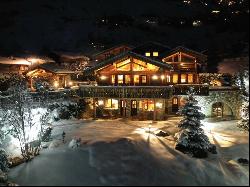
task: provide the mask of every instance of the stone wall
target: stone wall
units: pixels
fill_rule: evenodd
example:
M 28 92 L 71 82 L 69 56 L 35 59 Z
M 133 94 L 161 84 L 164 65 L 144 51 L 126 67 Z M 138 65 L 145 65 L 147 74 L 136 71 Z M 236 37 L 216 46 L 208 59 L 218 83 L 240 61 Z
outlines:
M 242 100 L 240 90 L 212 90 L 209 92 L 209 96 L 198 96 L 196 97 L 199 103 L 199 105 L 202 109 L 202 111 L 206 116 L 207 117 L 212 117 L 212 105 L 217 102 L 222 102 L 224 105 L 224 113 L 225 115 L 229 115 L 232 114 L 232 117 L 236 119 L 240 119 L 240 110 L 242 102 Z

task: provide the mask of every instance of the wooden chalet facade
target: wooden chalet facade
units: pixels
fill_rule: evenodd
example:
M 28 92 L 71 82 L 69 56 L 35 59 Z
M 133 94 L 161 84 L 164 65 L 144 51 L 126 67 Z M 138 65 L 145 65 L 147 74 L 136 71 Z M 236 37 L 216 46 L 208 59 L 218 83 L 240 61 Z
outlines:
M 168 47 L 154 42 L 150 42 L 140 46 L 123 52 L 110 58 L 100 61 L 94 66 L 84 71 L 85 76 L 90 75 L 96 77 L 96 85 L 86 85 L 80 87 L 80 97 L 91 99 L 93 112 L 95 117 L 126 117 L 147 120 L 145 119 L 160 120 L 165 119 L 170 115 L 175 114 L 183 103 L 182 95 L 186 95 L 187 91 L 191 85 L 194 87 L 198 95 L 208 95 L 209 89 L 208 85 L 203 85 L 199 84 L 198 74 L 206 65 L 206 56 L 200 53 L 182 47 L 178 47 L 172 50 Z

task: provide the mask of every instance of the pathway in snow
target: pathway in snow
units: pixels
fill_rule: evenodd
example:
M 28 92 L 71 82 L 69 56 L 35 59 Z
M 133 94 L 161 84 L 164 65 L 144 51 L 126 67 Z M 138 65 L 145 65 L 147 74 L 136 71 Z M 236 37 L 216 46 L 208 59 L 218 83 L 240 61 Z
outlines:
M 150 127 L 151 131 L 158 129 L 166 130 L 172 133 L 176 131 L 175 125 L 179 120 L 179 118 L 174 118 L 167 121 L 155 123 L 148 121 L 142 122 L 126 120 L 102 120 L 92 121 L 82 120 L 64 121 L 57 124 L 53 131 L 53 136 L 55 139 L 55 145 L 59 144 L 59 148 L 52 148 L 44 151 L 30 163 L 21 165 L 11 170 L 10 177 L 16 182 L 21 185 L 238 185 L 247 185 L 248 181 L 246 177 L 249 173 L 242 174 L 239 169 L 226 164 L 228 161 L 240 155 L 245 156 L 249 156 L 248 143 L 248 135 L 236 132 L 234 128 L 228 131 L 218 123 L 222 131 L 216 132 L 216 128 L 212 130 L 213 134 L 212 138 L 218 147 L 219 155 L 213 155 L 207 159 L 195 159 L 181 153 L 173 148 L 174 144 L 173 137 L 160 138 L 148 132 Z M 65 146 L 60 146 L 62 130 L 66 132 L 66 141 L 68 142 L 74 137 L 80 137 L 82 140 L 82 148 L 76 149 L 70 149 Z M 231 122 L 228 122 L 227 127 L 236 125 Z M 234 135 L 231 131 L 235 131 Z M 225 142 L 222 138 L 225 138 Z

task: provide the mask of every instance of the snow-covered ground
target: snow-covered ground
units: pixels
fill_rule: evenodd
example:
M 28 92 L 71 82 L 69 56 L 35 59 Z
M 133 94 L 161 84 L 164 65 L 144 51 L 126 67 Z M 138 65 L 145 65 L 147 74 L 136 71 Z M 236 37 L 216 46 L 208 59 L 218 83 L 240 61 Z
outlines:
M 82 120 L 60 121 L 56 123 L 53 132 L 54 141 L 50 145 L 48 149 L 42 151 L 40 155 L 30 162 L 23 164 L 12 169 L 9 174 L 11 180 L 21 185 L 249 185 L 249 170 L 248 166 L 241 166 L 234 161 L 240 157 L 249 159 L 249 146 L 248 133 L 241 132 L 236 127 L 236 121 L 219 122 L 213 123 L 206 120 L 204 127 L 211 141 L 216 144 L 218 151 L 217 155 L 211 155 L 206 159 L 198 159 L 192 158 L 174 149 L 174 135 L 177 130 L 176 125 L 181 118 L 172 118 L 167 121 L 163 121 L 155 123 L 148 121 L 134 121 L 121 119 L 113 120 Z M 68 147 L 69 143 L 74 138 L 81 138 L 81 147 L 74 149 Z M 172 135 L 165 137 L 156 137 L 153 132 L 164 130 Z M 64 130 L 66 133 L 66 144 L 62 143 L 61 135 Z

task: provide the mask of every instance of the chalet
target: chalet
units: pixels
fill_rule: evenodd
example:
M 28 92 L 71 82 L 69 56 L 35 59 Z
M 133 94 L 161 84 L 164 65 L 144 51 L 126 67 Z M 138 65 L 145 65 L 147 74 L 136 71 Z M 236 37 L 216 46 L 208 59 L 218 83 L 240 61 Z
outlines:
M 171 49 L 167 46 L 154 42 L 150 42 L 136 47 L 100 61 L 93 66 L 84 71 L 85 75 L 95 76 L 96 80 L 96 85 L 87 85 L 80 87 L 81 96 L 90 99 L 93 104 L 94 116 L 117 116 L 133 118 L 161 120 L 166 118 L 170 115 L 176 114 L 180 106 L 184 104 L 183 95 L 186 95 L 190 86 L 195 88 L 197 95 L 204 96 L 209 96 L 209 85 L 199 83 L 199 73 L 203 71 L 206 67 L 206 55 L 186 48 L 181 46 Z
M 31 89 L 34 90 L 34 84 L 39 83 L 40 83 L 49 87 L 50 88 L 57 89 L 61 88 L 72 87 L 73 86 L 73 82 L 71 80 L 71 75 L 75 74 L 75 72 L 71 70 L 66 69 L 62 67 L 55 63 L 46 63 L 38 66 L 32 70 L 27 73 L 26 76 L 29 78 L 30 86 Z

